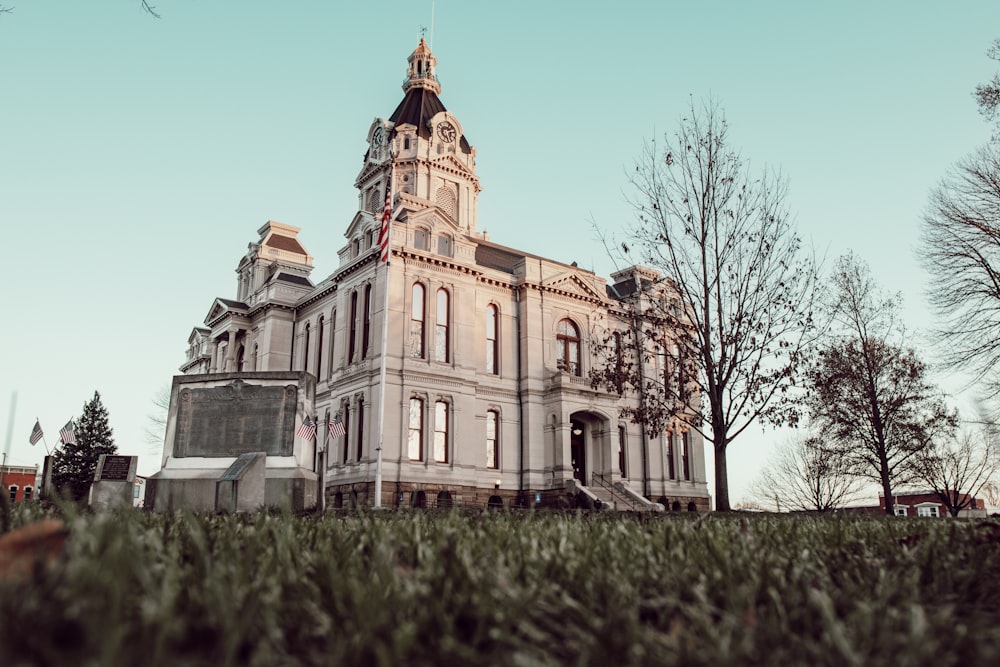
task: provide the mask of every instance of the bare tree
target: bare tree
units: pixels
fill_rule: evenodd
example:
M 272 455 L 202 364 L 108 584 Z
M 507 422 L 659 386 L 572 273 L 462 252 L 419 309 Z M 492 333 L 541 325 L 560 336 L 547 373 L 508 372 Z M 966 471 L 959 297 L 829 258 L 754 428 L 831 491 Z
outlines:
M 1000 464 L 996 449 L 988 433 L 965 431 L 952 438 L 936 443 L 918 458 L 918 477 L 931 487 L 951 515 L 956 517 L 964 509 L 973 508 L 976 497 L 990 483 Z
M 974 95 L 982 115 L 989 121 L 1000 121 L 1000 74 L 995 74 L 989 83 L 977 85 Z M 987 57 L 1000 62 L 1000 39 L 996 39 L 987 51 Z
M 812 307 L 817 281 L 817 266 L 812 257 L 803 257 L 802 244 L 786 209 L 786 180 L 768 170 L 753 174 L 747 161 L 729 145 L 726 120 L 716 101 L 709 101 L 698 107 L 693 104 L 673 137 L 667 136 L 663 146 L 650 142 L 636 164 L 630 179 L 637 218 L 619 247 L 621 259 L 656 270 L 635 273 L 631 330 L 615 332 L 614 345 L 638 352 L 633 364 L 619 362 L 628 356 L 611 351 L 595 369 L 591 382 L 612 392 L 635 391 L 639 405 L 622 412 L 655 436 L 668 428 L 695 428 L 714 446 L 716 507 L 724 512 L 730 509 L 726 456 L 727 446 L 753 422 L 794 423 L 799 413 L 786 392 L 794 386 L 812 324 Z M 647 372 L 656 357 L 660 357 L 658 373 Z
M 147 424 L 144 430 L 145 439 L 151 453 L 159 454 L 163 449 L 169 409 L 171 392 L 171 385 L 163 385 L 156 393 L 151 400 L 154 407 L 153 411 L 147 415 Z
M 991 143 L 960 162 L 931 194 L 929 206 L 923 217 L 923 233 L 920 253 L 931 276 L 929 301 L 943 322 L 938 331 L 945 362 L 953 367 L 972 372 L 975 381 L 982 382 L 987 398 L 1000 396 L 1000 143 Z
M 840 508 L 855 500 L 861 489 L 861 483 L 841 457 L 832 456 L 817 434 L 810 434 L 792 438 L 779 445 L 763 470 L 752 486 L 755 496 L 775 503 L 777 511 L 796 510 L 825 512 Z
M 880 484 L 885 498 L 893 498 L 893 486 L 911 482 L 916 476 L 916 458 L 934 439 L 948 433 L 956 424 L 956 415 L 948 410 L 935 387 L 927 379 L 927 369 L 914 350 L 902 347 L 906 332 L 898 319 L 899 295 L 885 295 L 874 282 L 866 265 L 849 253 L 839 260 L 835 269 L 829 304 L 832 326 L 829 336 L 808 376 L 809 393 L 806 401 L 814 427 L 823 431 L 828 455 L 840 458 L 849 469 Z M 893 515 L 892 503 L 886 502 L 886 513 Z

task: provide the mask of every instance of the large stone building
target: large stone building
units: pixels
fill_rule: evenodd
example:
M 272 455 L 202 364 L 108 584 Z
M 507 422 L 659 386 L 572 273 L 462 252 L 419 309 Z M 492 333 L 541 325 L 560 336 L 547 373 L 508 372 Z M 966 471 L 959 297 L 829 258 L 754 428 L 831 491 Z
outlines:
M 625 325 L 637 281 L 650 278 L 650 271 L 637 268 L 615 274 L 611 283 L 589 271 L 494 243 L 478 230 L 476 154 L 460 121 L 442 104 L 434 56 L 423 40 L 410 56 L 403 100 L 387 118 L 377 118 L 367 130 L 368 149 L 356 180 L 359 209 L 346 228 L 338 269 L 314 283 L 313 258 L 297 237 L 298 228 L 270 220 L 237 266 L 238 284 L 235 299 L 216 298 L 203 326 L 192 330 L 187 359 L 175 381 L 161 479 L 211 478 L 247 448 L 220 441 L 204 445 L 226 457 L 212 464 L 191 443 L 200 422 L 184 414 L 185 387 L 237 387 L 237 393 L 258 385 L 297 387 L 295 427 L 308 415 L 320 424 L 315 440 L 288 433 L 283 445 L 268 452 L 267 477 L 296 478 L 307 487 L 292 506 L 311 503 L 310 485 L 323 485 L 328 508 L 374 504 L 378 485 L 381 506 L 488 503 L 521 506 L 561 504 L 570 496 L 650 507 L 657 501 L 671 509 L 709 509 L 702 437 L 682 427 L 653 437 L 618 416 L 624 398 L 590 387 L 591 339 L 597 329 Z M 393 217 L 388 269 L 379 259 L 378 233 L 390 175 Z M 333 438 L 325 425 L 337 416 L 347 435 Z M 376 482 L 380 421 L 384 423 L 380 484 Z M 272 501 L 290 489 L 276 484 L 268 497 Z M 384 355 L 382 335 L 386 311 L 389 317 Z

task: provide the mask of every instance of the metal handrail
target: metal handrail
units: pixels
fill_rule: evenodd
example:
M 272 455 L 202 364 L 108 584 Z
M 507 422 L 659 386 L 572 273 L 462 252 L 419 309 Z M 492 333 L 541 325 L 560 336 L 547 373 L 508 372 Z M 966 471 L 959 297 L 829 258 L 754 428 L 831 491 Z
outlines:
M 593 473 L 592 480 L 599 486 L 608 490 L 616 501 L 624 502 L 631 510 L 637 510 L 637 502 L 619 491 L 614 486 L 603 474 Z

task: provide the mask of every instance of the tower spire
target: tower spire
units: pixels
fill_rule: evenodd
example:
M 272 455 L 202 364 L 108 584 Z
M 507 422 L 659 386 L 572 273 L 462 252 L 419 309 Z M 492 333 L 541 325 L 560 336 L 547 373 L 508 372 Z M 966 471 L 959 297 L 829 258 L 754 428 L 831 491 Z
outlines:
M 437 61 L 423 37 L 417 47 L 408 58 L 408 77 L 403 86 L 404 92 L 408 92 L 413 88 L 421 88 L 429 90 L 440 95 L 441 89 L 434 72 Z

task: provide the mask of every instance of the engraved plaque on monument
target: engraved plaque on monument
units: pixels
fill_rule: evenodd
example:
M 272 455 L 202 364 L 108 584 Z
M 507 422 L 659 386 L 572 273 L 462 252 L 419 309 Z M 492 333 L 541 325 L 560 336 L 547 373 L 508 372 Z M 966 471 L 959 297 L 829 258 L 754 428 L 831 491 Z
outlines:
M 298 391 L 296 385 L 274 386 L 250 385 L 238 379 L 226 386 L 207 388 L 181 388 L 177 397 L 178 411 L 173 451 L 175 457 L 199 456 L 204 457 L 229 457 L 251 452 L 263 452 L 269 456 L 290 456 L 293 450 L 294 426 Z
M 132 462 L 135 457 L 118 455 L 108 455 L 104 457 L 103 463 L 98 472 L 97 481 L 133 481 L 129 479 L 132 466 Z

